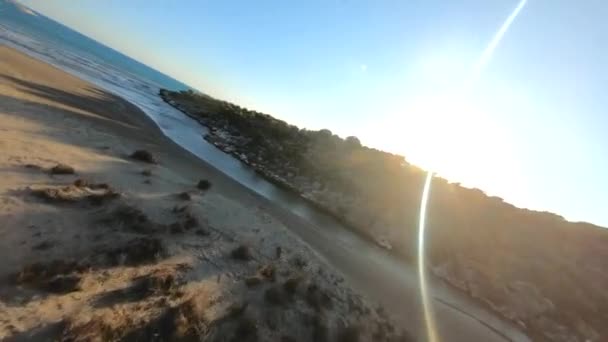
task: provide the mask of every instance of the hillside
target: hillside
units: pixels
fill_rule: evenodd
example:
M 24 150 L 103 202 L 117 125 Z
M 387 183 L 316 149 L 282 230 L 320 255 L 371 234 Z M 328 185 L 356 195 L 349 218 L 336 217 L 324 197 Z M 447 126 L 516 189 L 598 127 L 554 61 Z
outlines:
M 517 208 L 496 197 L 489 197 L 479 190 L 466 188 L 439 178 L 434 178 L 428 212 L 430 267 L 434 274 L 522 326 L 534 340 L 571 341 L 599 341 L 608 334 L 608 297 L 603 290 L 608 284 L 605 261 L 608 257 L 608 231 L 586 223 L 573 223 L 553 214 Z M 208 127 L 211 132 L 204 138 L 222 150 L 235 156 L 275 183 L 292 190 L 352 228 L 406 260 L 414 259 L 419 200 L 425 172 L 399 156 L 363 146 L 356 137 L 340 138 L 329 130 L 311 131 L 299 128 L 265 114 L 253 111 L 204 95 L 187 92 L 171 92 L 162 90 L 160 95 L 168 102 Z

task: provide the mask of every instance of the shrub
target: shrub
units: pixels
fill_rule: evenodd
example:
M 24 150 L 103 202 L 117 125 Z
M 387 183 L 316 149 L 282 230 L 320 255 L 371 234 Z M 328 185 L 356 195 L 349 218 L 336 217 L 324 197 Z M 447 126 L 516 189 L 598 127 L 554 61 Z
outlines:
M 74 174 L 76 170 L 72 167 L 68 165 L 64 164 L 57 164 L 57 165 L 51 168 L 50 170 L 51 174 L 58 175 L 65 175 Z
M 152 155 L 152 153 L 146 150 L 137 150 L 129 156 L 133 159 L 148 163 L 155 164 L 157 163 L 157 159 Z

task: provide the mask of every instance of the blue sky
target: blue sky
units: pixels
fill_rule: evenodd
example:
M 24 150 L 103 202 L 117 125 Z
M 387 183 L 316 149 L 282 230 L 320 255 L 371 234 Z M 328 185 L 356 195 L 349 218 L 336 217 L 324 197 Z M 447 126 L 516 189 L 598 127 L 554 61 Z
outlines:
M 207 93 L 257 109 L 307 128 L 328 128 L 342 136 L 357 135 L 367 145 L 402 154 L 411 162 L 433 168 L 449 179 L 480 188 L 522 207 L 555 212 L 573 220 L 582 220 L 608 226 L 608 121 L 606 87 L 608 83 L 608 20 L 608 5 L 605 1 L 529 0 L 501 41 L 479 79 L 469 91 L 463 93 L 462 84 L 469 77 L 479 56 L 519 1 L 464 0 L 460 1 L 420 0 L 228 1 L 72 0 L 28 0 L 22 2 L 59 21 Z

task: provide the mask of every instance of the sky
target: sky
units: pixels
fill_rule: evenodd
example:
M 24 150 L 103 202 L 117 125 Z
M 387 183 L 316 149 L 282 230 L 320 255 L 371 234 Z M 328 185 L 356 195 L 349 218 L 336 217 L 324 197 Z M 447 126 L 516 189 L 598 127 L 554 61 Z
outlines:
M 355 135 L 369 146 L 404 155 L 409 162 L 434 170 L 447 179 L 484 190 L 518 206 L 554 212 L 574 221 L 586 221 L 608 227 L 608 97 L 604 94 L 608 85 L 608 1 L 528 0 L 473 83 L 469 82 L 483 53 L 520 0 L 463 0 L 459 1 L 425 0 L 398 1 L 320 0 L 294 1 L 270 0 L 253 1 L 79 0 L 22 0 L 27 5 L 91 37 L 204 92 L 273 115 L 294 124 L 311 129 L 327 128 L 342 136 Z

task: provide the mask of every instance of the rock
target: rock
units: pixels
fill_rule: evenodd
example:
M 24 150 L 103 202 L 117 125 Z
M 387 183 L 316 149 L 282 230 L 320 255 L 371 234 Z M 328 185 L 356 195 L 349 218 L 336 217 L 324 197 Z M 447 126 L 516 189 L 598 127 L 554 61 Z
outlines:
M 137 150 L 131 154 L 130 158 L 140 161 L 152 164 L 157 164 L 158 162 L 156 158 L 152 155 L 152 153 L 146 150 Z
M 204 180 L 200 180 L 197 185 L 197 188 L 201 190 L 207 190 L 211 187 L 211 183 L 207 180 L 203 179 Z
M 50 169 L 50 173 L 54 175 L 68 175 L 75 174 L 75 169 L 72 167 L 68 165 L 64 164 L 57 164 L 57 165 L 53 167 Z

